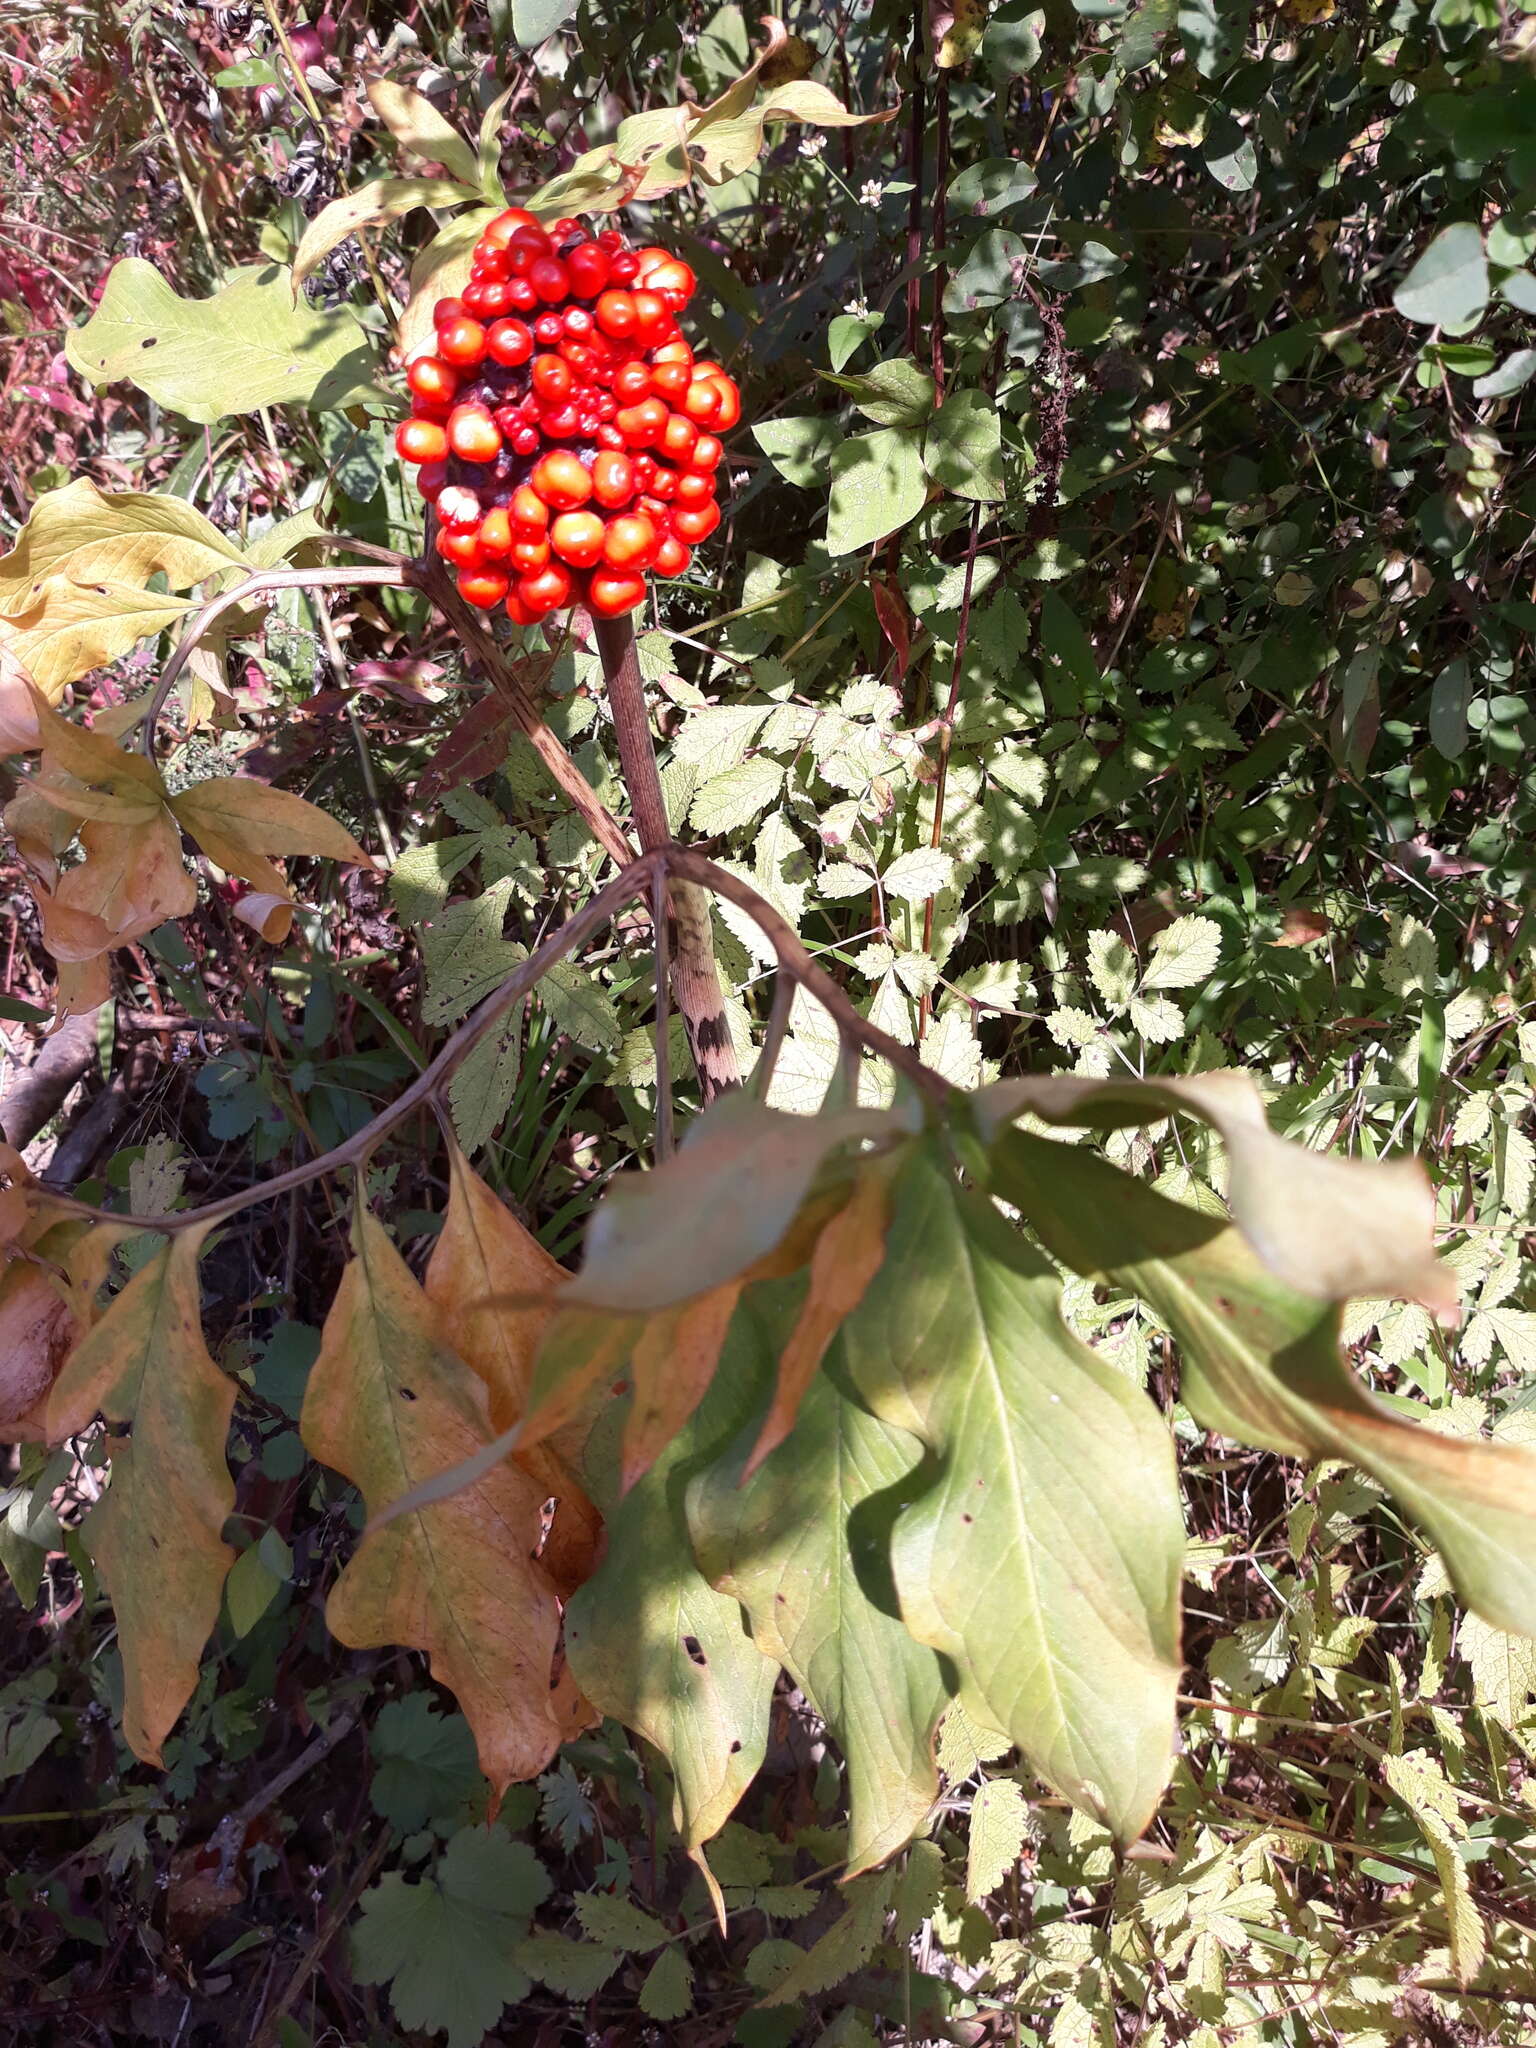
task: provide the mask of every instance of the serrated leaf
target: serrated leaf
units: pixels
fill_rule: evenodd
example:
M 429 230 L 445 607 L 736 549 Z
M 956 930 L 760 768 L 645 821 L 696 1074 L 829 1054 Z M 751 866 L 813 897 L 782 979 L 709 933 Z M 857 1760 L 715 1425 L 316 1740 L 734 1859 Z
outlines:
M 368 1738 L 375 1766 L 368 1791 L 373 1808 L 402 1835 L 412 1834 L 434 1819 L 458 1816 L 484 1795 L 484 1780 L 480 1771 L 473 1734 L 461 1713 L 441 1714 L 427 1692 L 421 1690 L 382 1705 Z
M 1120 935 L 1107 931 L 1095 931 L 1088 936 L 1088 972 L 1095 988 L 1106 1005 L 1113 1009 L 1125 1009 L 1136 982 L 1136 964 L 1128 944 Z
M 835 557 L 859 550 L 906 526 L 923 508 L 928 493 L 918 431 L 910 428 L 892 428 L 842 439 L 831 452 L 832 477 L 826 545 L 829 553 Z
M 919 903 L 949 887 L 954 880 L 955 864 L 953 856 L 937 848 L 918 848 L 899 856 L 881 873 L 880 884 L 886 895 L 900 901 Z
M 953 1782 L 961 1782 L 972 1777 L 983 1763 L 996 1761 L 1006 1755 L 1013 1746 L 1009 1737 L 977 1720 L 968 1710 L 963 1696 L 958 1696 L 948 1707 L 941 1726 L 936 1758 L 941 1775 Z
M 98 389 L 117 381 L 131 381 L 165 407 L 202 426 L 275 404 L 301 404 L 323 412 L 379 395 L 371 381 L 376 364 L 372 344 L 350 313 L 321 313 L 294 301 L 289 273 L 275 265 L 257 265 L 238 270 L 207 300 L 183 300 L 149 262 L 132 256 L 116 263 L 89 322 L 65 335 L 65 352 L 71 364 Z
M 554 1582 L 536 1556 L 544 1493 L 520 1466 L 504 1460 L 449 1497 L 405 1513 L 367 1534 L 330 1592 L 325 1617 L 333 1635 L 354 1649 L 396 1644 L 427 1652 L 434 1675 L 454 1693 L 475 1734 L 482 1769 L 498 1795 L 510 1781 L 535 1776 L 583 1721 L 581 1703 L 552 1678 L 560 1617 Z M 310 1454 L 357 1483 L 371 1516 L 480 1450 L 492 1437 L 485 1386 L 448 1346 L 443 1316 L 416 1282 L 376 1218 L 361 1210 L 354 1221 L 353 1253 L 324 1326 L 320 1353 L 309 1376 L 299 1428 Z
M 1221 928 L 1213 919 L 1189 915 L 1179 919 L 1156 935 L 1149 958 L 1141 977 L 1143 991 L 1193 987 L 1205 982 L 1215 970 L 1220 958 Z
M 845 861 L 833 861 L 820 870 L 816 878 L 816 894 L 826 900 L 837 900 L 872 892 L 877 883 L 874 872 Z
M 593 1996 L 612 1975 L 622 1959 L 620 1952 L 541 1930 L 516 1943 L 510 1951 L 511 1959 L 530 1977 L 565 1998 L 582 2001 Z
M 558 1028 L 579 1045 L 592 1050 L 616 1049 L 622 1042 L 623 1032 L 613 1000 L 588 970 L 569 960 L 555 963 L 538 983 L 537 995 Z
M 548 1876 L 530 1848 L 503 1835 L 472 1827 L 455 1834 L 435 1870 L 418 1884 L 392 1872 L 363 1895 L 360 1916 L 352 1931 L 353 1969 L 360 1983 L 389 1984 L 392 2008 L 403 2027 L 447 2034 L 446 2048 L 477 2048 L 507 2005 L 525 1997 L 530 1982 L 515 1960 L 515 1940 L 550 1889 Z
M 741 762 L 770 714 L 767 706 L 715 706 L 695 711 L 685 720 L 672 745 L 672 760 L 693 764 L 698 770 L 700 782 L 706 785 Z
M 521 1074 L 524 1027 L 521 1005 L 516 1007 L 511 1017 L 485 1034 L 455 1069 L 449 1085 L 449 1101 L 455 1133 L 466 1154 L 473 1155 L 491 1142 L 501 1129 L 516 1095 Z
M 1026 1835 L 1027 1811 L 1021 1786 L 1011 1778 L 988 1779 L 978 1790 L 972 1802 L 969 1823 L 966 1898 L 972 1904 L 991 1895 L 1017 1861 Z
M 575 1900 L 577 1915 L 587 1936 L 601 1945 L 627 1952 L 646 1953 L 668 1941 L 668 1931 L 664 1925 L 625 1896 L 588 1890 Z
M 709 837 L 740 830 L 759 816 L 782 792 L 786 772 L 783 764 L 765 755 L 743 761 L 695 790 L 689 812 L 690 821 L 697 832 Z
M 1171 1043 L 1183 1036 L 1186 1026 L 1184 1014 L 1170 998 L 1160 996 L 1149 998 L 1139 994 L 1131 996 L 1127 1010 L 1127 1023 L 1147 1043 Z
M 510 878 L 492 886 L 469 901 L 453 904 L 430 918 L 422 928 L 421 939 L 428 989 L 421 1008 L 422 1021 L 431 1024 L 452 1023 L 495 989 L 527 957 L 525 946 L 502 938 L 502 927 L 513 888 Z
M 938 1796 L 932 1739 L 948 1693 L 937 1657 L 871 1601 L 858 1574 L 880 1558 L 902 1486 L 920 1461 L 920 1448 L 912 1439 L 864 1414 L 821 1374 L 809 1385 L 791 1435 L 750 1477 L 748 1461 L 759 1428 L 754 1416 L 725 1454 L 690 1484 L 687 1499 L 688 1521 L 700 1567 L 717 1587 L 739 1599 L 763 1655 L 786 1668 L 829 1728 L 848 1764 L 850 1808 L 848 1870 L 854 1874 L 888 1858 L 911 1837 Z M 734 1367 L 741 1345 L 755 1339 L 762 1356 L 757 1377 L 772 1376 L 796 1301 L 780 1286 L 766 1302 L 759 1287 L 743 1302 L 730 1356 Z
M 986 1718 L 1022 1747 L 1036 1771 L 1126 1839 L 1135 1835 L 1153 1812 L 1169 1769 L 1178 1665 L 1178 1586 L 1183 1535 L 1171 1441 L 1159 1417 L 1136 1388 L 1066 1332 L 1055 1274 L 982 1197 L 959 1191 L 931 1145 L 923 1145 L 898 1178 L 886 1260 L 839 1339 L 844 1366 L 864 1403 L 884 1420 L 918 1435 L 939 1461 L 934 1483 L 896 1521 L 890 1553 L 901 1612 L 911 1634 L 951 1657 Z M 923 1365 L 940 1330 L 947 1367 L 941 1376 Z
M 83 1538 L 112 1595 L 124 1668 L 124 1735 L 143 1761 L 160 1765 L 162 1744 L 195 1689 L 203 1650 L 217 1620 L 222 1590 L 235 1556 L 220 1533 L 235 1500 L 224 1448 L 236 1389 L 209 1357 L 202 1335 L 196 1263 L 207 1229 L 183 1232 L 133 1277 L 71 1354 L 52 1390 L 47 1407 L 48 1441 L 80 1432 L 99 1409 L 111 1423 L 132 1425 L 130 1435 L 108 1437 L 111 1482 L 84 1525 Z
M 894 1869 L 872 1871 L 854 1879 L 844 1888 L 845 1912 L 809 1949 L 799 1953 L 784 1975 L 774 1981 L 760 2003 L 765 2007 L 793 2004 L 832 1988 L 866 1963 L 879 1943 L 896 1876 Z
M 676 2021 L 691 2011 L 694 2005 L 692 1970 L 682 1949 L 674 1946 L 663 1951 L 644 1980 L 639 1995 L 639 2007 L 648 2017 L 661 2022 Z

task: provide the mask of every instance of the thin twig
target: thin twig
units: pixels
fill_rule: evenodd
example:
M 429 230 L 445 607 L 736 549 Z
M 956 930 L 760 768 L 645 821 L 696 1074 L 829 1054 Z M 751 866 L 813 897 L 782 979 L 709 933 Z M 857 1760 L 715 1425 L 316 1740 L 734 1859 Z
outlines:
M 519 1001 L 556 965 L 631 901 L 648 894 L 658 874 L 686 881 L 736 904 L 753 918 L 775 952 L 781 970 L 824 1005 L 844 1037 L 858 1042 L 906 1075 L 930 1100 L 944 1104 L 954 1092 L 950 1083 L 907 1048 L 859 1013 L 847 993 L 816 961 L 787 921 L 753 886 L 689 849 L 670 844 L 643 854 L 525 960 L 450 1038 L 435 1058 L 392 1104 L 334 1149 L 254 1186 L 182 1213 L 147 1215 L 109 1211 L 48 1191 L 49 1210 L 113 1224 L 126 1231 L 150 1231 L 167 1235 L 211 1225 L 324 1175 L 363 1163 L 390 1131 L 436 1097 L 450 1075 L 512 1005 Z
M 667 910 L 666 876 L 659 870 L 652 883 L 652 904 L 656 995 L 655 1002 L 656 1127 L 655 1132 L 655 1152 L 658 1163 L 668 1157 L 673 1147 L 670 1059 L 670 965 L 668 955 L 669 918 Z

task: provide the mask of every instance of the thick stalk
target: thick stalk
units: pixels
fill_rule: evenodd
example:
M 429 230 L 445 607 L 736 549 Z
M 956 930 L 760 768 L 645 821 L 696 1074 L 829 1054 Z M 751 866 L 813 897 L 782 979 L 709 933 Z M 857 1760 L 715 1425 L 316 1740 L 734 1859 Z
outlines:
M 740 1075 L 714 956 L 707 896 L 695 885 L 674 879 L 669 883 L 667 951 L 673 990 L 706 1102 L 740 1083 Z M 632 626 L 627 617 L 594 621 L 620 756 L 620 764 L 643 852 L 667 845 L 671 838 L 657 767 Z

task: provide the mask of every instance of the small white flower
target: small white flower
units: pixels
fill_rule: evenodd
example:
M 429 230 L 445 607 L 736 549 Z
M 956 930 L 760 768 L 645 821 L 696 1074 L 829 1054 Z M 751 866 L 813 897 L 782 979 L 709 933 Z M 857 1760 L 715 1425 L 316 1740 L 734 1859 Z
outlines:
M 844 305 L 843 312 L 847 315 L 857 318 L 868 318 L 869 308 L 866 300 L 862 296 L 851 300 Z
M 872 179 L 865 182 L 860 189 L 859 198 L 863 205 L 873 207 L 879 204 L 884 194 L 884 187 L 881 181 Z
M 740 489 L 745 487 L 750 480 L 750 473 L 744 470 L 738 470 L 731 475 L 731 484 L 733 489 Z
M 821 154 L 825 147 L 826 139 L 825 134 L 817 132 L 803 137 L 798 144 L 799 154 L 804 158 L 813 159 Z

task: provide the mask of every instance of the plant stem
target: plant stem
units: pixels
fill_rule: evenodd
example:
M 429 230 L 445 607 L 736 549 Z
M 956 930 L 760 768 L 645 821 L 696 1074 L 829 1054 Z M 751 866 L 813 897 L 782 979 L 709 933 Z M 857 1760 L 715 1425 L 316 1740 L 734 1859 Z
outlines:
M 668 887 L 667 946 L 673 987 L 706 1103 L 741 1082 L 713 949 L 707 899 L 697 887 L 673 880 Z M 670 843 L 671 835 L 658 773 L 632 625 L 628 616 L 594 621 L 619 751 L 621 769 L 643 852 L 651 852 Z

